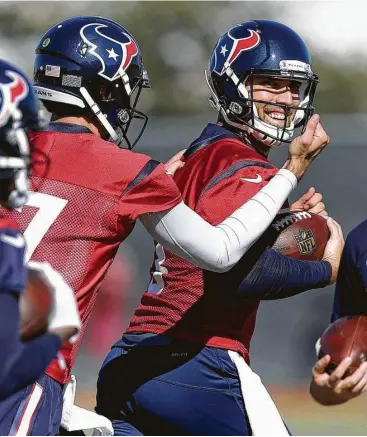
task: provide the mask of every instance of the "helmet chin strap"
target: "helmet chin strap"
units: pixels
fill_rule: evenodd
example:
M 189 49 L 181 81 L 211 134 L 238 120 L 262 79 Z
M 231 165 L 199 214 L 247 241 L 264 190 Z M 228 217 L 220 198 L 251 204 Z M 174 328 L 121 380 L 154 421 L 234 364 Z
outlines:
M 283 143 L 279 140 L 277 140 L 267 136 L 264 134 L 251 128 L 251 127 L 246 126 L 246 132 L 250 135 L 256 140 L 262 143 L 264 146 L 269 147 L 278 147 Z
M 254 127 L 262 131 L 266 134 L 267 133 L 271 134 L 271 135 L 279 138 L 283 137 L 284 140 L 289 140 L 293 136 L 294 128 L 294 123 L 292 122 L 290 127 L 287 128 L 274 126 L 268 123 L 261 119 L 258 113 L 257 107 L 255 102 L 253 102 L 254 120 Z M 272 140 L 275 141 L 277 140 Z
M 100 122 L 109 134 L 109 139 L 107 140 L 114 142 L 119 147 L 124 140 L 129 144 L 129 142 L 126 136 L 126 132 L 123 131 L 122 127 L 113 128 L 103 113 L 99 106 L 94 100 L 89 93 L 85 87 L 81 87 L 80 90 L 81 95 L 83 96 L 86 102 Z M 122 81 L 122 83 L 128 97 L 130 97 L 133 91 L 130 85 L 130 80 L 128 75 L 121 67 L 118 72 Z M 121 110 L 125 110 L 122 107 Z M 121 131 L 121 134 L 118 133 Z
M 110 136 L 110 137 L 114 142 L 118 140 L 118 135 L 106 118 L 103 114 L 100 108 L 96 102 L 93 99 L 85 87 L 81 87 L 80 92 L 83 97 L 88 105 L 91 109 L 94 114 L 106 130 Z
M 13 112 L 14 125 L 18 127 L 13 128 L 13 140 L 17 145 L 19 149 L 20 157 L 0 157 L 0 168 L 5 169 L 11 169 L 15 170 L 14 179 L 14 189 L 9 194 L 6 204 L 8 207 L 14 209 L 22 207 L 28 200 L 29 187 L 28 172 L 28 162 L 30 154 L 28 138 L 23 128 L 20 128 L 17 122 L 21 119 L 22 113 L 18 110 Z

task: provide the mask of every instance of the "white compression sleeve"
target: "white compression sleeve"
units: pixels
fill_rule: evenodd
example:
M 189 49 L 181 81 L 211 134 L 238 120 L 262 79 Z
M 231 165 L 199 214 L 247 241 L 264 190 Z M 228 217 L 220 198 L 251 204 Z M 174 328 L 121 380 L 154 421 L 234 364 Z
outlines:
M 297 180 L 293 173 L 285 169 L 281 169 L 260 191 L 221 223 L 213 227 L 182 202 L 169 210 L 158 213 L 146 214 L 139 217 L 145 227 L 157 242 L 184 259 L 204 269 L 219 272 L 225 272 L 235 265 L 246 252 L 257 240 L 269 226 L 297 184 Z

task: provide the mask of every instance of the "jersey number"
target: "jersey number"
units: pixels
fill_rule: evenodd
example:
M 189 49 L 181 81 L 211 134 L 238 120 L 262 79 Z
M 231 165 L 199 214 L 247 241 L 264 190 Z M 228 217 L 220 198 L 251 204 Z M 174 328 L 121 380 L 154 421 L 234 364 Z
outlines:
M 39 209 L 25 230 L 24 235 L 27 245 L 25 257 L 25 262 L 28 262 L 37 247 L 51 226 L 56 220 L 63 210 L 68 202 L 68 200 L 60 198 L 44 193 L 29 191 L 29 198 L 27 202 L 24 206 L 29 206 L 37 208 Z M 21 212 L 22 208 L 18 208 L 17 211 Z

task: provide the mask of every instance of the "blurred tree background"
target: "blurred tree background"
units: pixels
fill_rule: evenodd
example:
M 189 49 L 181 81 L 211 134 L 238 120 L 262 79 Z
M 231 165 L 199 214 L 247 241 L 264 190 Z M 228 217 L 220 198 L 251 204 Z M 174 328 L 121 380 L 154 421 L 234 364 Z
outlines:
M 319 40 L 315 37 L 310 24 L 310 31 L 304 32 L 300 25 L 305 18 L 294 13 L 298 11 L 294 2 L 202 2 L 196 1 L 186 2 L 116 2 L 81 2 L 75 1 L 51 2 L 0 2 L 0 33 L 1 39 L 0 56 L 13 61 L 31 75 L 34 49 L 40 37 L 50 26 L 67 17 L 75 15 L 100 15 L 114 19 L 133 33 L 142 50 L 145 64 L 152 82 L 152 89 L 144 93 L 141 106 L 152 115 L 196 115 L 210 111 L 206 98 L 208 93 L 203 72 L 207 65 L 210 54 L 218 37 L 230 27 L 239 22 L 257 18 L 279 20 L 297 30 L 308 44 L 313 55 L 313 68 L 321 77 L 316 99 L 317 109 L 322 113 L 367 112 L 367 100 L 362 98 L 367 78 L 366 68 L 360 61 L 361 53 L 351 53 L 346 57 L 337 56 L 334 51 L 335 44 L 339 44 L 340 40 L 330 45 L 330 49 L 320 50 Z M 312 10 L 313 2 L 308 2 L 308 19 L 313 21 Z M 333 2 L 328 2 L 332 11 Z
M 136 149 L 163 161 L 196 138 L 208 120 L 216 118 L 207 101 L 208 91 L 204 76 L 210 54 L 219 36 L 237 23 L 251 19 L 274 19 L 291 27 L 304 38 L 313 55 L 313 68 L 321 80 L 316 96 L 316 107 L 332 140 L 332 145 L 315 163 L 294 194 L 295 199 L 308 190 L 310 183 L 322 192 L 330 215 L 341 223 L 346 232 L 367 216 L 364 191 L 366 183 L 365 175 L 367 124 L 366 84 L 367 80 L 367 28 L 365 22 L 367 2 L 301 1 L 210 1 L 204 2 L 106 1 L 0 2 L 0 56 L 16 64 L 32 76 L 34 50 L 42 35 L 54 24 L 68 17 L 78 15 L 101 15 L 115 20 L 131 31 L 140 45 L 153 89 L 144 90 L 139 108 L 151 115 L 147 130 Z M 333 286 L 289 299 L 263 303 L 260 307 L 252 350 L 252 364 L 270 390 L 294 435 L 340 435 L 365 434 L 365 397 L 339 407 L 323 408 L 312 401 L 307 391 L 311 368 L 315 361 L 314 343 L 329 322 L 332 305 Z M 109 305 L 120 306 L 124 318 L 119 323 L 103 305 L 105 321 L 117 326 L 118 332 L 126 324 L 148 281 L 148 274 L 152 259 L 152 242 L 141 225 L 137 224 L 134 233 L 121 247 L 120 254 L 126 264 L 126 270 L 118 268 L 132 283 L 121 282 L 121 295 L 125 301 L 116 304 L 115 295 Z M 102 332 L 92 328 L 90 339 L 98 334 L 98 341 L 94 345 L 86 338 L 75 369 L 78 380 L 78 405 L 94 408 L 97 374 L 104 356 L 95 357 L 90 348 L 102 347 L 107 353 L 111 342 L 101 344 Z M 288 149 L 284 147 L 274 150 L 274 164 L 283 163 Z

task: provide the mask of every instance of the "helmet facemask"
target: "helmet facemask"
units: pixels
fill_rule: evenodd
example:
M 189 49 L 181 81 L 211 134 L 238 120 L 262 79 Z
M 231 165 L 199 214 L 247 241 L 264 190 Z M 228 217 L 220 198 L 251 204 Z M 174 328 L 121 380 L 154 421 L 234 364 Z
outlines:
M 85 87 L 80 87 L 80 92 L 87 104 L 99 121 L 106 132 L 106 139 L 113 142 L 120 147 L 126 144 L 128 149 L 132 149 L 141 137 L 146 127 L 148 120 L 148 116 L 136 108 L 142 88 L 150 88 L 149 79 L 145 71 L 142 79 L 133 78 L 131 81 L 126 72 L 122 72 L 118 78 L 112 82 L 103 81 L 99 85 L 94 93 L 89 93 Z M 127 132 L 133 120 L 139 120 L 142 124 L 134 140 L 129 139 Z
M 15 110 L 10 118 L 8 122 L 9 128 L 3 128 L 1 143 L 0 160 L 1 202 L 7 207 L 12 209 L 21 207 L 25 204 L 28 198 L 29 183 L 28 179 L 30 171 L 30 146 L 27 134 L 22 126 L 22 114 L 20 110 Z
M 283 142 L 291 143 L 295 128 L 301 127 L 303 132 L 308 121 L 314 112 L 313 101 L 318 80 L 317 76 L 312 73 L 309 65 L 298 61 L 282 61 L 279 70 L 259 69 L 251 69 L 241 77 L 228 65 L 221 76 L 206 74 L 208 84 L 212 95 L 210 99 L 212 104 L 220 113 L 227 124 L 235 128 L 246 132 L 267 146 L 278 146 Z M 285 79 L 300 82 L 299 94 L 301 102 L 296 106 L 254 99 L 254 79 L 258 77 L 262 77 L 278 79 Z M 282 127 L 266 123 L 260 116 L 257 105 L 268 105 L 281 108 L 284 112 L 286 119 Z M 287 123 L 287 119 L 292 112 L 294 113 L 291 123 Z

